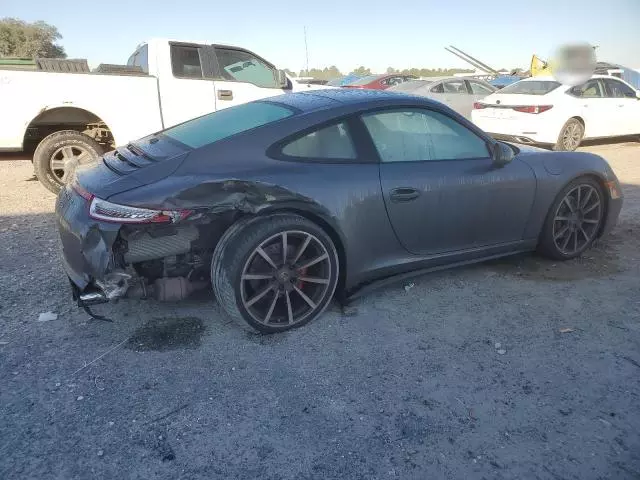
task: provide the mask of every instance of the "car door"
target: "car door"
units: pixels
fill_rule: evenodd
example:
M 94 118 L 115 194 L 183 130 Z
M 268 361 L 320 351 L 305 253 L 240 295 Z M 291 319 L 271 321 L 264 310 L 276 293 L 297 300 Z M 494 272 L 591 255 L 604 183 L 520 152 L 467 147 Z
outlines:
M 175 43 L 171 43 L 169 48 L 171 63 L 171 71 L 158 77 L 163 122 L 166 128 L 214 111 L 216 107 L 214 96 L 214 86 L 209 67 L 210 63 L 206 47 L 201 45 Z
M 443 81 L 440 85 L 436 92 L 432 87 L 430 97 L 445 104 L 460 114 L 470 118 L 471 109 L 467 110 L 466 105 L 469 101 L 470 96 L 469 96 L 464 79 L 454 79 Z
M 223 46 L 214 46 L 215 54 L 217 61 L 216 79 L 214 83 L 216 108 L 217 110 L 244 103 L 281 94 L 288 90 L 278 87 L 278 76 L 276 67 L 249 51 L 241 49 Z
M 585 138 L 592 138 L 614 136 L 618 128 L 612 119 L 616 118 L 618 111 L 616 99 L 606 97 L 604 84 L 601 79 L 596 78 L 592 78 L 584 84 L 574 87 L 569 90 L 569 94 L 578 100 L 578 108 L 585 124 Z
M 628 135 L 640 133 L 640 101 L 636 96 L 636 91 L 625 83 L 619 80 L 611 78 L 612 79 L 603 79 L 606 97 L 615 101 L 616 107 L 616 115 L 610 119 L 616 126 L 616 135 Z
M 517 158 L 502 168 L 495 168 L 486 141 L 467 127 L 442 112 L 424 108 L 403 108 L 365 113 L 362 119 L 380 156 L 380 180 L 389 219 L 400 242 L 410 253 L 428 255 L 474 249 L 522 240 L 534 198 L 536 182 L 532 170 Z

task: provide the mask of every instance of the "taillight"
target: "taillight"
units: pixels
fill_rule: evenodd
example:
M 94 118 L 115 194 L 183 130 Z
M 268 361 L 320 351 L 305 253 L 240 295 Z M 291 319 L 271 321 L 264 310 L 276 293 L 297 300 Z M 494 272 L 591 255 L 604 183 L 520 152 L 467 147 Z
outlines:
M 542 113 L 551 109 L 553 105 L 542 105 L 538 106 L 519 106 L 513 107 L 512 106 L 513 110 L 524 113 L 537 114 Z
M 473 107 L 473 109 L 482 109 L 487 107 L 487 104 L 482 103 L 478 102 L 474 102 Z
M 93 196 L 89 210 L 89 216 L 94 219 L 107 222 L 134 224 L 155 223 L 175 223 L 184 219 L 194 212 L 190 210 L 158 210 L 135 207 L 117 204 L 94 197 Z

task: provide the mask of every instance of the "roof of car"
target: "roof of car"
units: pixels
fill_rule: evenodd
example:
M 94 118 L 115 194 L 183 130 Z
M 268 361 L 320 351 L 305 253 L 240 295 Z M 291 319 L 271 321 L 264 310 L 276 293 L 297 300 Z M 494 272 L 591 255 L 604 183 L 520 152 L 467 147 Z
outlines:
M 332 106 L 360 104 L 387 100 L 391 101 L 400 97 L 415 99 L 423 103 L 438 103 L 422 97 L 418 97 L 397 92 L 388 92 L 383 90 L 353 89 L 332 88 L 330 89 L 318 89 L 310 91 L 290 93 L 270 98 L 268 100 L 284 104 L 306 112 Z

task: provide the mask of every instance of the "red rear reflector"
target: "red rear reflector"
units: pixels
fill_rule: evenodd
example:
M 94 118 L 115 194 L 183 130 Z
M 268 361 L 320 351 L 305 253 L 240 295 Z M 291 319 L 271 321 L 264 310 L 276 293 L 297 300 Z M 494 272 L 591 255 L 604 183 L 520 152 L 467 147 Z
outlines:
M 76 182 L 74 182 L 71 186 L 73 190 L 86 200 L 90 202 L 94 197 L 94 195 L 89 192 Z
M 524 113 L 537 114 L 542 113 L 552 108 L 552 105 L 543 105 L 539 106 L 521 106 L 513 107 L 512 106 L 513 110 Z
M 482 109 L 487 107 L 487 105 L 479 102 L 474 102 L 473 107 L 473 109 Z

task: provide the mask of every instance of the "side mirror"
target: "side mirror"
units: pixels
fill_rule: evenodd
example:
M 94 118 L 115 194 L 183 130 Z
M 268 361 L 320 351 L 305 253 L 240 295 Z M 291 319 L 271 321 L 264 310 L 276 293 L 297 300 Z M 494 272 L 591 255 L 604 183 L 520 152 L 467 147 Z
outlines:
M 284 70 L 277 70 L 277 78 L 278 86 L 279 88 L 286 89 L 290 88 L 290 82 Z
M 492 145 L 491 150 L 492 154 L 493 164 L 496 168 L 502 168 L 511 161 L 514 157 L 514 151 L 507 145 L 501 142 L 497 142 Z

